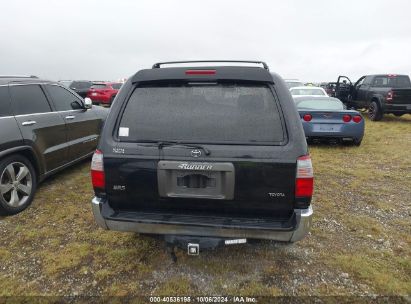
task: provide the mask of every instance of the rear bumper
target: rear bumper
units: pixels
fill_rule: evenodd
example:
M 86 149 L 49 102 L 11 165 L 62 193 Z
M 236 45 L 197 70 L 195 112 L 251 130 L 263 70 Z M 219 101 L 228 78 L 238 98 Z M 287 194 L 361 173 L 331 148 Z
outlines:
M 319 137 L 334 138 L 350 138 L 360 140 L 364 137 L 364 123 L 363 121 L 358 124 L 341 124 L 340 128 L 336 131 L 322 131 L 315 129 L 313 125 L 308 123 L 303 123 L 304 132 L 306 137 L 316 137 L 321 138 Z M 328 124 L 323 124 L 326 125 Z
M 299 241 L 307 235 L 310 229 L 312 221 L 313 211 L 311 206 L 306 209 L 295 209 L 296 221 L 296 228 L 292 230 L 256 229 L 251 229 L 239 227 L 234 228 L 210 227 L 199 226 L 191 224 L 183 224 L 151 223 L 136 221 L 114 220 L 110 218 L 105 218 L 102 212 L 103 208 L 109 208 L 107 201 L 95 196 L 92 201 L 92 209 L 95 220 L 100 227 L 104 229 L 110 230 L 142 233 L 146 234 L 173 235 L 205 236 L 209 237 L 236 238 L 264 239 L 288 242 L 292 242 Z
M 411 114 L 411 104 L 386 104 L 383 110 L 385 114 L 386 113 L 394 113 L 407 114 Z

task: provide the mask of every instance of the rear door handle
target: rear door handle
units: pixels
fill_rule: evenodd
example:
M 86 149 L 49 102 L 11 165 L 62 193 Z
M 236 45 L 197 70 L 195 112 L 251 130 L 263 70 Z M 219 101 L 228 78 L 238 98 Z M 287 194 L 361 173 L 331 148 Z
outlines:
M 65 119 L 70 120 L 74 119 L 76 117 L 72 115 L 68 116 L 66 116 Z
M 26 122 L 22 122 L 23 127 L 24 126 L 28 126 L 36 124 L 36 121 L 24 121 Z

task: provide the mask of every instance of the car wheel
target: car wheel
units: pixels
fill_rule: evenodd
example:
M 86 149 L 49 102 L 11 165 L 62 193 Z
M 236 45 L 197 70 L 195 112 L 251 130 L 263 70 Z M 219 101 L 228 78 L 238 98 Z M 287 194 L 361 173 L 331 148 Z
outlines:
M 370 105 L 368 111 L 368 113 L 370 120 L 374 121 L 378 121 L 382 119 L 383 115 L 382 111 L 380 107 L 377 102 L 373 101 Z
M 354 139 L 352 143 L 354 144 L 352 145 L 359 146 L 360 146 L 362 141 L 362 139 Z
M 20 155 L 12 155 L 0 161 L 0 214 L 5 215 L 11 215 L 19 213 L 28 207 L 31 203 L 34 197 L 37 185 L 37 179 L 35 171 L 32 165 L 28 159 Z

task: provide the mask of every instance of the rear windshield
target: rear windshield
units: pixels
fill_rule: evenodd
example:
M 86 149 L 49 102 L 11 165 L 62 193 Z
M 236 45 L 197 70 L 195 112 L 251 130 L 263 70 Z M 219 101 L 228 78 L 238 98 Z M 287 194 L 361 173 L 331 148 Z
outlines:
M 345 109 L 343 104 L 340 100 L 333 98 L 325 98 L 323 99 L 313 99 L 301 100 L 295 101 L 296 105 L 298 109 L 304 109 L 323 110 L 341 110 Z
M 95 84 L 91 86 L 91 89 L 102 89 L 106 88 L 106 85 L 104 84 Z
M 407 88 L 411 87 L 411 85 L 410 80 L 408 76 L 393 76 L 389 75 L 391 76 L 376 76 L 374 79 L 373 85 L 376 86 L 380 87 L 399 88 Z
M 91 83 L 82 81 L 83 82 L 75 81 L 70 85 L 71 88 L 82 89 L 90 88 L 91 87 Z
M 296 96 L 301 95 L 323 96 L 326 94 L 320 89 L 309 88 L 305 89 L 297 89 L 293 88 L 292 90 L 291 88 L 291 94 Z
M 185 142 L 208 143 L 243 143 L 278 144 L 284 141 L 284 133 L 279 112 L 273 94 L 267 86 L 261 85 L 227 84 L 214 84 L 210 85 L 198 84 L 187 85 L 157 86 L 136 87 L 126 107 L 120 123 L 119 136 L 121 141 L 169 140 Z

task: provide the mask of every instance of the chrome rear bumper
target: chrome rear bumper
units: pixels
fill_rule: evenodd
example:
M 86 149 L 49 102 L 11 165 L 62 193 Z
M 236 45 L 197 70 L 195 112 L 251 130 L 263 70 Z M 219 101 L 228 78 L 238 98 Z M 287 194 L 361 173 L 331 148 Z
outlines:
M 92 209 L 95 220 L 100 227 L 109 230 L 144 233 L 147 234 L 172 235 L 179 235 L 202 236 L 228 238 L 239 238 L 264 239 L 288 242 L 295 242 L 300 240 L 306 236 L 310 229 L 312 221 L 313 211 L 311 206 L 306 209 L 295 209 L 297 224 L 296 229 L 291 231 L 280 231 L 232 228 L 234 229 L 210 227 L 199 227 L 191 225 L 160 224 L 156 223 L 146 223 L 126 221 L 117 221 L 109 219 L 105 219 L 102 215 L 103 204 L 108 203 L 104 200 L 95 196 L 92 201 Z

